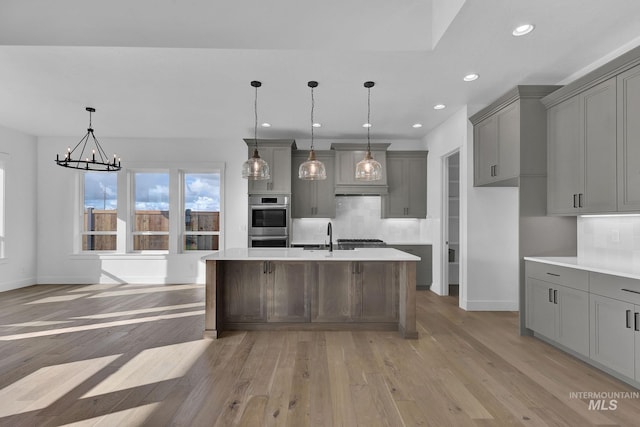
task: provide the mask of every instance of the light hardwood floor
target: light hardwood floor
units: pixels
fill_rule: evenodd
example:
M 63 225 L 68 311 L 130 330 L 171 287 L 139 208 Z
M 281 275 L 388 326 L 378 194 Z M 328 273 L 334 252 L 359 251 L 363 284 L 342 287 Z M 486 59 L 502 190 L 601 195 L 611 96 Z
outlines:
M 437 296 L 425 290 L 417 294 L 419 340 L 404 340 L 395 332 L 233 332 L 218 340 L 202 340 L 204 288 L 197 285 L 140 286 L 136 285 L 38 286 L 0 293 L 0 426 L 100 425 L 263 426 L 389 426 L 618 425 L 640 425 L 640 399 L 619 399 L 615 411 L 588 410 L 589 399 L 572 398 L 570 392 L 637 392 L 633 388 L 536 339 L 518 336 L 517 314 L 505 312 L 466 312 L 457 308 L 454 298 Z

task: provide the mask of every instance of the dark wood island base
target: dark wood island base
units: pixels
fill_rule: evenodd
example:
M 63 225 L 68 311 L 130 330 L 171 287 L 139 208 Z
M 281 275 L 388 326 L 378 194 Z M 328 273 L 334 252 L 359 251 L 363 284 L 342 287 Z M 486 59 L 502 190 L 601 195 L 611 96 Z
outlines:
M 416 261 L 361 260 L 270 260 L 206 259 L 206 302 L 204 338 L 219 339 L 222 332 L 232 330 L 296 330 L 300 331 L 329 330 L 333 331 L 356 330 L 397 330 L 403 338 L 417 339 L 415 295 L 416 283 Z

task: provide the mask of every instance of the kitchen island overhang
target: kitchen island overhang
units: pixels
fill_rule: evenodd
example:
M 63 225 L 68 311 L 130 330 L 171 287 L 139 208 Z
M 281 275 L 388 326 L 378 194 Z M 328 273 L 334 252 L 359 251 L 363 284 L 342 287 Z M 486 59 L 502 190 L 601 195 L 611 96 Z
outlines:
M 391 248 L 366 248 L 350 250 L 305 250 L 301 248 L 239 248 L 215 252 L 202 258 L 206 262 L 205 313 L 205 338 L 217 338 L 226 330 L 397 330 L 405 338 L 417 339 L 415 294 L 416 290 L 416 262 L 420 261 L 419 257 Z

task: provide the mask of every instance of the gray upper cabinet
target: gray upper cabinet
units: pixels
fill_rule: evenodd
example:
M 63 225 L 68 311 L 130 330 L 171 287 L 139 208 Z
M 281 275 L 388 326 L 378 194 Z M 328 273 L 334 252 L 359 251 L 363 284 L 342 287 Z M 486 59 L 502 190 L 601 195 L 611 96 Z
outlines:
M 382 218 L 426 218 L 427 206 L 427 151 L 388 151 L 387 156 L 387 170 L 388 194 L 382 197 Z
M 611 212 L 617 210 L 616 179 L 616 81 L 614 77 L 550 108 L 548 119 L 548 165 L 548 214 L 569 214 Z
M 267 180 L 248 180 L 248 194 L 291 194 L 291 151 L 295 146 L 295 140 L 268 140 L 258 139 L 259 156 L 267 162 L 270 168 L 271 178 Z M 255 139 L 244 139 L 248 147 L 248 153 L 249 157 L 253 155 Z
M 292 218 L 334 218 L 336 210 L 334 190 L 335 182 L 335 156 L 333 151 L 316 151 L 316 158 L 324 163 L 326 169 L 327 177 L 325 180 L 302 180 L 298 178 L 298 171 L 299 167 L 308 157 L 309 150 L 293 150 L 292 155 L 291 177 L 292 187 Z
M 546 172 L 546 111 L 540 102 L 541 98 L 556 90 L 559 86 L 517 86 L 490 105 L 469 118 L 474 126 L 474 186 L 519 186 L 519 176 L 526 175 L 544 176 Z
M 573 215 L 592 213 L 640 212 L 640 47 L 637 47 L 542 99 L 548 110 L 549 168 L 548 191 L 548 214 Z
M 374 159 L 380 163 L 382 167 L 382 178 L 378 181 L 359 181 L 355 179 L 355 171 L 357 163 L 363 159 L 365 155 L 366 144 L 339 143 L 341 144 L 331 144 L 331 149 L 335 151 L 335 195 L 364 195 L 368 194 L 375 195 L 380 195 L 388 193 L 387 180 L 387 166 L 386 159 L 387 149 L 390 144 L 380 143 L 371 143 L 371 152 Z
M 617 126 L 618 156 L 618 211 L 640 211 L 640 65 L 635 67 L 617 76 L 618 108 Z
M 519 122 L 520 104 L 516 101 L 478 123 L 474 130 L 474 149 L 476 154 L 474 160 L 475 186 L 489 185 L 507 180 L 516 178 L 519 174 Z

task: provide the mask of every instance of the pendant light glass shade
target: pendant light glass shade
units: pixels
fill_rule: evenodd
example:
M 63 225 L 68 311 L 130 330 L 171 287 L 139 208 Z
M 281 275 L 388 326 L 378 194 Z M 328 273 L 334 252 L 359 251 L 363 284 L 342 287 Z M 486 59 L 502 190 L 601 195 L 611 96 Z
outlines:
M 247 179 L 256 180 L 265 180 L 270 179 L 270 169 L 268 164 L 260 157 L 257 149 L 254 149 L 253 156 L 244 162 L 242 169 L 242 177 Z
M 382 165 L 374 159 L 371 153 L 370 144 L 370 130 L 371 126 L 370 115 L 370 88 L 374 86 L 374 82 L 370 81 L 364 82 L 364 86 L 368 91 L 368 104 L 367 125 L 367 148 L 364 159 L 356 164 L 355 179 L 363 181 L 371 181 L 380 180 L 382 177 Z
M 324 164 L 316 159 L 314 148 L 314 88 L 318 86 L 318 82 L 309 80 L 308 85 L 311 89 L 311 148 L 309 154 L 308 159 L 299 166 L 299 179 L 306 180 L 323 180 L 327 178 Z
M 255 180 L 266 180 L 271 178 L 269 166 L 267 162 L 260 158 L 258 150 L 257 127 L 258 127 L 257 104 L 257 92 L 259 87 L 261 87 L 261 82 L 257 81 L 252 81 L 251 86 L 255 88 L 254 109 L 254 139 L 255 145 L 252 157 L 245 161 L 242 167 L 242 177 L 246 179 Z

